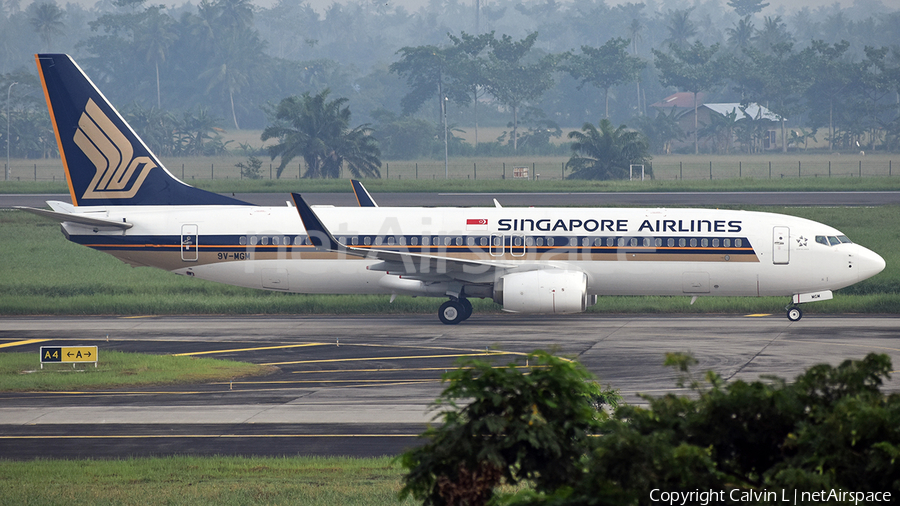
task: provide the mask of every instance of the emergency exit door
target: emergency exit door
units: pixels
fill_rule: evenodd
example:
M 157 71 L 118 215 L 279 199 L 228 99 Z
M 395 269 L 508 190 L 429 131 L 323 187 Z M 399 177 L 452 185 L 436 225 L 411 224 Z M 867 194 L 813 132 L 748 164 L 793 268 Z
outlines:
M 198 260 L 198 245 L 199 241 L 198 232 L 198 225 L 194 224 L 182 224 L 181 239 L 181 257 L 183 261 L 190 262 L 194 262 Z
M 773 228 L 773 264 L 788 264 L 790 260 L 790 250 L 789 227 L 777 226 Z

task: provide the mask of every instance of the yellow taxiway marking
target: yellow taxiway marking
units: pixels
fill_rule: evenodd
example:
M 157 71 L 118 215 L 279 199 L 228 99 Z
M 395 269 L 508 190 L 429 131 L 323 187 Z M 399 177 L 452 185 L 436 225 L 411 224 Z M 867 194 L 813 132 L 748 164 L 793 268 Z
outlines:
M 49 341 L 49 339 L 30 339 L 32 340 L 18 341 L 2 344 L 0 344 L 0 348 L 4 348 L 11 347 L 20 346 L 37 343 Z
M 292 371 L 291 374 L 320 374 L 374 372 L 417 372 L 440 371 L 456 370 L 458 367 L 432 367 L 410 368 L 394 368 L 386 367 L 384 368 L 356 369 L 343 369 L 321 370 Z M 528 367 L 521 365 L 515 369 L 533 369 L 537 367 Z
M 770 314 L 750 314 L 746 315 L 743 316 L 747 317 L 762 317 L 773 316 Z
M 279 349 L 298 348 L 304 347 L 325 346 L 334 346 L 334 343 L 306 343 L 304 344 L 271 346 L 267 347 L 246 348 L 236 349 L 220 350 L 174 354 L 170 356 L 187 356 L 204 355 L 228 353 L 246 352 L 255 351 Z
M 149 318 L 153 318 L 156 316 L 154 315 L 137 315 L 135 316 L 125 316 L 120 318 L 125 319 L 138 319 Z
M 281 362 L 259 364 L 269 366 L 290 365 L 345 362 L 362 361 L 395 360 L 425 359 L 438 358 L 454 358 L 465 357 L 510 355 L 512 353 L 502 352 L 481 352 L 479 353 L 466 353 L 435 355 L 420 355 L 384 357 L 363 357 L 349 358 L 323 359 L 299 361 Z
M 889 351 L 900 352 L 900 349 L 880 346 L 875 346 L 863 344 L 849 343 L 838 343 L 823 341 L 809 340 L 811 341 L 803 341 L 806 342 L 824 344 L 836 346 L 853 347 L 859 347 L 869 349 L 887 350 Z

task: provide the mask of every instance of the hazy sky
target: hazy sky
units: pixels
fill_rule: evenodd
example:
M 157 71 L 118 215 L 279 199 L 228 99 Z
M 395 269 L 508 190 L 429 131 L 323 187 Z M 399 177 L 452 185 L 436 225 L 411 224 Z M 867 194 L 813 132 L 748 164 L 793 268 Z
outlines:
M 854 8 L 864 10 L 871 10 L 871 5 L 881 3 L 890 10 L 900 10 L 900 0 L 844 0 L 840 1 L 832 0 L 766 0 L 770 5 L 759 14 L 764 15 L 773 15 L 779 12 L 791 13 L 802 7 L 807 6 L 814 8 L 839 4 L 844 8 Z M 428 5 L 428 0 L 377 0 L 403 6 L 412 12 Z M 309 0 L 310 4 L 317 10 L 321 12 L 336 0 Z M 176 6 L 184 3 L 188 0 L 152 0 L 147 4 L 163 4 L 171 6 Z M 88 7 L 93 6 L 97 0 L 56 0 L 58 4 L 63 5 L 70 1 L 84 5 Z M 277 0 L 253 0 L 254 5 L 268 7 L 274 4 Z M 607 4 L 614 5 L 622 3 L 639 3 L 641 0 L 607 0 Z M 689 0 L 684 0 L 677 3 L 689 6 L 695 2 Z M 32 1 L 23 0 L 20 5 L 23 9 Z M 474 0 L 459 0 L 465 4 L 474 4 Z M 485 4 L 490 4 L 492 0 L 482 0 Z M 728 0 L 722 0 L 722 5 L 726 6 Z M 338 0 L 338 3 L 347 3 L 347 0 Z M 558 0 L 563 4 L 567 0 Z M 862 12 L 863 17 L 868 13 Z M 196 4 L 197 0 L 190 1 Z

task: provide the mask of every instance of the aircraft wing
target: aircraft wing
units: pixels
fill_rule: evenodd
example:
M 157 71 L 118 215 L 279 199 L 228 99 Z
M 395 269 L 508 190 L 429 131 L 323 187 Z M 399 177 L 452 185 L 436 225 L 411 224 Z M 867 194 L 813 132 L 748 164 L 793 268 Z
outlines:
M 370 266 L 369 270 L 382 270 L 391 274 L 401 274 L 410 278 L 430 278 L 442 276 L 468 281 L 473 281 L 486 276 L 492 279 L 495 271 L 511 269 L 518 266 L 512 263 L 462 259 L 433 255 L 369 248 L 360 248 L 343 244 L 336 239 L 300 195 L 292 192 L 293 200 L 312 244 L 318 248 L 344 253 L 353 256 L 382 260 L 382 263 Z
M 132 228 L 133 224 L 123 221 L 118 221 L 102 218 L 88 216 L 78 213 L 71 213 L 59 212 L 24 206 L 16 206 L 14 208 L 27 212 L 52 219 L 62 222 L 70 222 L 95 227 L 109 227 L 122 230 L 126 230 Z

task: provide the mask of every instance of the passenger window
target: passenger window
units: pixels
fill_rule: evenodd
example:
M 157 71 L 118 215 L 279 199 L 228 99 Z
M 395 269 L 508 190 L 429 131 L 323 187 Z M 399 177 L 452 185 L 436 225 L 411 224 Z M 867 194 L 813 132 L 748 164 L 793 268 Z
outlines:
M 712 241 L 712 246 L 715 247 L 719 247 L 720 241 L 718 238 L 714 238 Z
M 668 238 L 667 241 L 667 246 L 670 247 L 674 247 L 674 245 L 675 243 L 673 238 Z
M 367 236 L 364 239 L 364 245 L 371 245 L 371 237 Z
M 410 238 L 410 244 L 414 246 L 418 244 L 418 238 L 414 236 Z
M 536 240 L 536 245 L 539 246 L 543 246 L 544 242 L 544 241 L 543 237 L 537 237 Z
M 739 248 L 742 247 L 742 239 L 738 239 L 740 238 L 734 240 L 734 246 Z
M 482 246 L 486 246 L 488 245 L 488 241 L 487 237 L 481 237 L 480 240 L 480 245 Z
M 680 238 L 679 241 L 679 247 L 685 247 L 686 245 L 686 239 L 682 238 Z
M 691 238 L 690 241 L 690 246 L 692 247 L 696 247 L 697 245 L 697 239 L 695 238 Z
M 655 241 L 655 246 L 657 247 L 661 247 L 662 245 L 662 239 L 660 238 L 656 238 Z
M 723 240 L 723 246 L 727 248 L 731 246 L 731 240 L 727 238 Z
M 357 236 L 353 236 L 351 239 L 351 245 L 355 246 L 358 245 L 358 238 Z
M 261 244 L 264 245 L 268 245 L 269 241 L 269 240 L 268 236 L 263 236 L 261 239 Z
M 547 245 L 550 246 L 554 246 L 555 242 L 555 240 L 553 237 L 549 237 L 548 239 L 547 237 Z
M 708 245 L 708 239 L 704 238 L 702 239 L 701 240 L 701 247 L 707 247 Z
M 390 245 L 394 245 L 395 243 L 395 237 L 393 236 L 389 236 L 387 239 L 387 244 Z
M 247 237 L 245 236 L 241 236 L 239 239 L 239 244 L 242 245 L 246 245 L 247 243 Z

